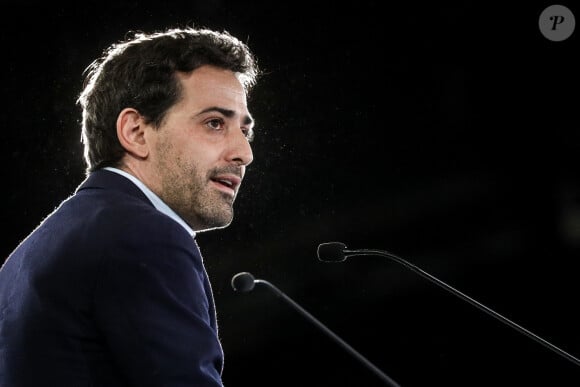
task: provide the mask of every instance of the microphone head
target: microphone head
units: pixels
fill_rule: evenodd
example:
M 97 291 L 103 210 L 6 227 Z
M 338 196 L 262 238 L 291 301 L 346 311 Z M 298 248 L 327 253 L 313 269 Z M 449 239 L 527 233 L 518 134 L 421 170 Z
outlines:
M 317 252 L 319 260 L 326 262 L 341 262 L 346 260 L 345 249 L 346 249 L 346 245 L 340 242 L 326 242 L 328 243 L 323 243 L 318 246 Z
M 240 272 L 232 277 L 231 283 L 232 287 L 235 291 L 244 292 L 248 292 L 253 290 L 255 284 L 255 280 L 252 274 L 245 272 Z

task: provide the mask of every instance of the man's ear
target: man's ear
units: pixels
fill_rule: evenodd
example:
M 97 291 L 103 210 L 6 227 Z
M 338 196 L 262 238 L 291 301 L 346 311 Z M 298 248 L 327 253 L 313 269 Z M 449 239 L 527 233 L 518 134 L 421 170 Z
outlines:
M 126 150 L 129 153 L 136 157 L 145 158 L 149 153 L 149 145 L 146 141 L 145 134 L 145 125 L 142 117 L 137 110 L 130 108 L 124 108 L 118 116 L 116 126 L 117 132 L 117 136 L 121 144 Z

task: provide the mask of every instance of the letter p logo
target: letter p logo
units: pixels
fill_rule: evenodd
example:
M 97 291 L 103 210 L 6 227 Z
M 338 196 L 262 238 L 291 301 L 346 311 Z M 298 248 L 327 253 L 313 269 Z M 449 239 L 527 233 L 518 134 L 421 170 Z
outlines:
M 571 11 L 567 7 L 560 5 L 551 5 L 543 10 L 539 18 L 539 27 L 542 34 L 548 39 L 554 41 L 561 41 L 566 39 L 573 33 L 575 26 L 575 18 Z
M 557 25 L 562 24 L 565 18 L 563 17 L 565 16 L 557 15 L 553 15 L 555 16 L 550 16 L 549 19 L 554 22 L 553 23 L 551 30 L 556 30 L 557 26 Z

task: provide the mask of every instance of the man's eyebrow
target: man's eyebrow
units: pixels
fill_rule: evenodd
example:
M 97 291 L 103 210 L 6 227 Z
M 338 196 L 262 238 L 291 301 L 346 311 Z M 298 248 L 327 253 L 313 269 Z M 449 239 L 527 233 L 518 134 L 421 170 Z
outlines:
M 215 106 L 204 109 L 198 113 L 202 114 L 210 112 L 218 112 L 225 116 L 225 117 L 230 118 L 234 117 L 236 113 L 232 110 L 219 107 Z M 244 125 L 250 125 L 254 124 L 254 120 L 248 115 L 247 114 L 244 118 Z

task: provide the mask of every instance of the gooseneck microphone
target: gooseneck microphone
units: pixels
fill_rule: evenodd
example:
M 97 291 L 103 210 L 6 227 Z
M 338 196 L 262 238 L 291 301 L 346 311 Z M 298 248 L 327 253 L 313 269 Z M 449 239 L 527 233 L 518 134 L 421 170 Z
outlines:
M 265 285 L 279 297 L 285 300 L 303 316 L 315 325 L 361 362 L 379 377 L 383 381 L 388 385 L 394 387 L 400 387 L 400 385 L 384 373 L 377 367 L 338 336 L 288 296 L 268 281 L 261 279 L 255 279 L 253 275 L 247 272 L 241 272 L 233 276 L 231 283 L 233 290 L 241 292 L 249 292 L 254 289 L 255 284 L 261 284 Z
M 532 339 L 575 364 L 580 366 L 580 360 L 549 342 L 503 316 L 493 310 L 461 292 L 421 269 L 400 257 L 389 252 L 381 250 L 367 249 L 361 249 L 353 250 L 347 249 L 346 245 L 340 242 L 327 242 L 319 245 L 317 251 L 319 260 L 326 262 L 340 262 L 345 261 L 347 257 L 369 255 L 386 257 L 404 266 L 469 303 L 528 337 Z

